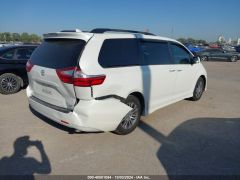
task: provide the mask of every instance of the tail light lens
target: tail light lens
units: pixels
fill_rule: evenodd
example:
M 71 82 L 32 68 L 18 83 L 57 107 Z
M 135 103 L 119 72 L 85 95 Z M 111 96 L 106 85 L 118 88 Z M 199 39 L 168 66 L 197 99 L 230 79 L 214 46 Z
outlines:
M 30 60 L 28 60 L 26 66 L 26 71 L 29 72 L 30 72 L 34 65 L 32 64 Z
M 106 77 L 105 75 L 87 75 L 82 72 L 80 68 L 76 67 L 72 67 L 70 68 L 60 69 L 56 70 L 57 74 L 61 81 L 65 83 L 72 84 L 75 86 L 82 87 L 87 87 L 97 85 L 99 85 L 103 83 Z
M 73 76 L 75 69 L 75 67 L 69 67 L 71 68 L 57 69 L 56 71 L 59 78 L 62 82 L 66 83 L 73 84 Z

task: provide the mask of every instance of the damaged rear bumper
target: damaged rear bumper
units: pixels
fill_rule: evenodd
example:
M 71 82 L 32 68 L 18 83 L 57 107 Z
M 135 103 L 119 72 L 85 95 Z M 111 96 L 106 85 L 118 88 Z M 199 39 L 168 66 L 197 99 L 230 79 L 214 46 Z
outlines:
M 56 109 L 40 102 L 33 98 L 29 92 L 27 92 L 28 97 L 30 106 L 36 111 L 54 121 L 65 126 L 76 129 L 82 131 L 88 132 L 107 131 L 112 131 L 116 130 L 116 129 L 128 112 L 132 110 L 132 108 L 123 103 L 119 100 L 114 98 L 109 98 L 102 100 L 80 100 L 76 106 L 74 107 L 73 111 L 65 112 Z

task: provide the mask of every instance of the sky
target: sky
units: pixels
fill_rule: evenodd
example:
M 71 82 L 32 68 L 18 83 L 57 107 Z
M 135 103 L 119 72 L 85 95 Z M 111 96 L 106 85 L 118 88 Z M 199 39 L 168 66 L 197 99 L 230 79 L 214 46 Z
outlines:
M 216 41 L 219 35 L 223 35 L 226 39 L 231 38 L 234 40 L 240 37 L 240 0 L 1 0 L 0 7 L 0 32 L 16 32 L 20 33 L 25 32 L 41 35 L 48 32 L 54 32 L 65 29 L 73 29 L 90 30 L 96 28 L 118 28 L 136 30 L 142 30 L 149 29 L 151 32 L 161 36 L 171 37 L 176 39 L 182 37 L 186 38 L 191 37 L 197 39 L 204 39 L 208 41 Z

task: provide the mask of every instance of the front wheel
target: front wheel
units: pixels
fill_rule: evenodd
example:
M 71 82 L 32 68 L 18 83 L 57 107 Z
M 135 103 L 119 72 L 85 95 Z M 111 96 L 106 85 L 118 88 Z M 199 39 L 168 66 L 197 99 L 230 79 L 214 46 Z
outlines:
M 0 76 L 0 93 L 3 94 L 7 95 L 8 94 L 13 94 L 19 91 L 21 87 L 21 79 L 17 76 L 15 74 L 9 73 L 5 73 Z
M 193 98 L 192 96 L 191 100 L 196 101 L 200 100 L 200 98 L 201 98 L 204 91 L 205 85 L 204 79 L 201 77 L 200 77 L 197 82 L 193 93 Z
M 141 104 L 138 98 L 132 95 L 129 95 L 125 102 L 125 104 L 133 108 L 123 119 L 115 131 L 115 133 L 121 135 L 125 135 L 131 133 L 138 125 L 140 120 L 141 112 Z

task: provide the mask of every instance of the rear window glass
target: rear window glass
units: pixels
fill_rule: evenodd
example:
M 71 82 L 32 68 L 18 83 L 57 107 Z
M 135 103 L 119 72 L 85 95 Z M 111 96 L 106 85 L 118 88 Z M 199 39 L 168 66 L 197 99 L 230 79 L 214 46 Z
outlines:
M 31 61 L 34 65 L 38 65 L 44 67 L 57 69 L 70 67 L 75 66 L 77 65 L 78 59 L 86 43 L 82 40 L 70 39 L 48 39 L 43 42 L 33 53 L 31 57 Z
M 132 66 L 139 65 L 140 63 L 139 54 L 138 43 L 136 39 L 109 39 L 104 41 L 99 57 L 99 63 L 102 67 L 106 68 L 115 67 Z

